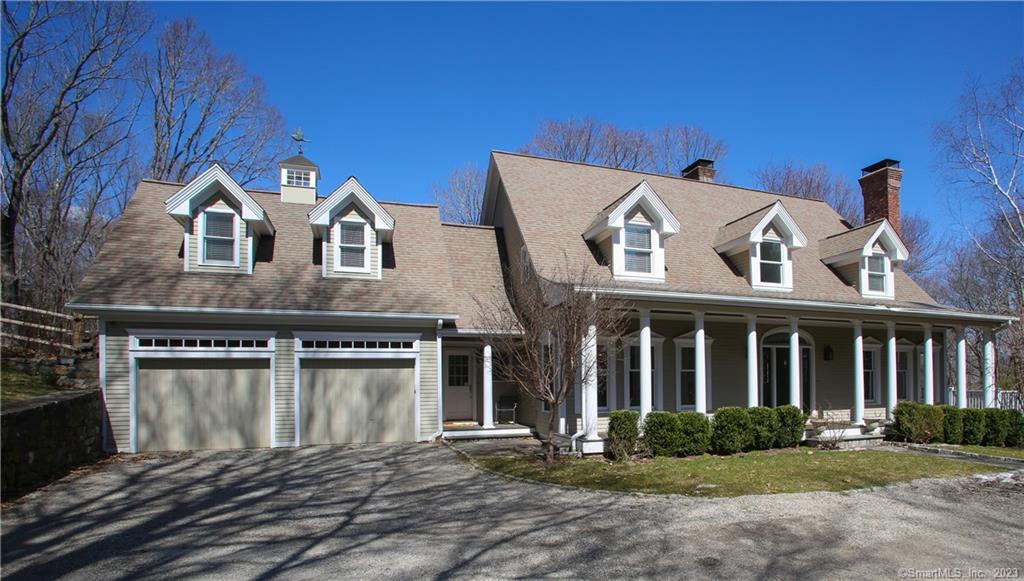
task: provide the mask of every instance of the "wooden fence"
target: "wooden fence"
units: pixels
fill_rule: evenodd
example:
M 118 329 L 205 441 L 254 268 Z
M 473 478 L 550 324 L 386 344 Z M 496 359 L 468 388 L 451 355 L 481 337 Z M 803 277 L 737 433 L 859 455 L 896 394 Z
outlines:
M 0 302 L 0 338 L 5 349 L 16 348 L 41 354 L 60 355 L 73 352 L 83 340 L 90 338 L 97 330 L 96 318 L 57 312 L 4 302 Z

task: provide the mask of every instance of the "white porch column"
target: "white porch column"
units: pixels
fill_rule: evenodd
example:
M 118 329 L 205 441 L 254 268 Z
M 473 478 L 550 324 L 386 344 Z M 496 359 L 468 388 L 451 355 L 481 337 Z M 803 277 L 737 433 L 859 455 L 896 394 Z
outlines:
M 706 353 L 704 319 L 704 312 L 694 312 L 694 324 L 695 328 L 694 339 L 694 355 L 695 359 L 694 363 L 695 379 L 695 411 L 703 414 L 707 414 L 706 367 Z
M 964 327 L 957 328 L 956 349 L 956 365 L 957 381 L 956 385 L 957 393 L 957 407 L 962 408 L 967 408 L 967 366 L 966 343 L 966 335 Z
M 995 343 L 994 331 L 991 329 L 985 329 L 984 333 L 983 354 L 983 378 L 984 400 L 984 407 L 996 407 L 996 379 L 995 368 L 996 364 Z
M 640 421 L 642 422 L 652 409 L 652 371 L 651 348 L 651 322 L 649 309 L 640 309 L 640 343 L 639 347 L 640 355 Z
M 864 375 L 863 327 L 861 321 L 853 321 L 854 379 L 854 402 L 851 419 L 854 424 L 860 425 L 864 425 L 865 392 Z
M 789 402 L 797 407 L 801 407 L 801 355 L 798 328 L 798 319 L 794 316 L 790 321 L 789 354 L 789 365 L 790 369 L 789 388 Z
M 494 408 L 493 399 L 492 360 L 492 349 L 491 345 L 485 345 L 483 349 L 483 393 L 482 397 L 483 401 L 483 415 L 482 428 L 486 429 L 490 429 L 494 427 L 493 414 Z
M 931 324 L 924 324 L 923 328 L 924 336 L 923 348 L 924 350 L 924 358 L 923 362 L 924 368 L 924 403 L 930 405 L 935 404 L 934 395 L 934 353 L 932 333 L 932 328 Z
M 583 351 L 584 374 L 582 406 L 583 414 L 583 428 L 586 439 L 598 439 L 598 399 L 597 395 L 598 377 L 597 331 L 595 325 L 590 325 L 584 338 Z
M 756 315 L 747 315 L 747 407 L 756 407 L 758 404 L 758 376 L 759 372 L 758 359 L 757 331 L 756 326 L 757 320 Z
M 886 322 L 887 333 L 886 348 L 886 402 L 887 418 L 891 420 L 897 403 L 897 381 L 896 360 L 897 354 L 896 345 L 895 322 Z

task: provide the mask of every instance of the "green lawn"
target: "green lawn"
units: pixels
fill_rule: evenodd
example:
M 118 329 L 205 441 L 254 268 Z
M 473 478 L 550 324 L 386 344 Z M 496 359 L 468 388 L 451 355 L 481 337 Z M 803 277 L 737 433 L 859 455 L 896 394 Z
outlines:
M 61 388 L 39 376 L 26 374 L 18 371 L 6 370 L 0 374 L 0 405 L 6 405 L 38 396 L 60 391 Z
M 938 446 L 949 449 L 979 454 L 1024 460 L 1024 448 L 1002 447 L 971 445 L 947 445 L 943 444 Z
M 526 456 L 484 456 L 473 459 L 481 466 L 503 473 L 540 481 L 603 490 L 656 493 L 673 493 L 696 496 L 731 496 L 819 491 L 841 491 L 929 477 L 950 477 L 1005 470 L 999 467 L 929 456 L 888 451 L 811 451 L 804 448 L 750 453 L 724 457 L 706 455 L 692 458 L 657 458 L 653 460 L 624 463 L 614 463 L 599 459 L 563 459 L 548 469 L 540 459 Z

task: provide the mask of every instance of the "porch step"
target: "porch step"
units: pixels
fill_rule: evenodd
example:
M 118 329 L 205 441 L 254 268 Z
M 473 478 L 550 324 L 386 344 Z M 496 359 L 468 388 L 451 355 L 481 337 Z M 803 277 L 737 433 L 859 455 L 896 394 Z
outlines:
M 488 439 L 495 438 L 514 438 L 527 437 L 533 434 L 531 427 L 525 426 L 516 426 L 514 427 L 497 427 L 489 429 L 480 428 L 478 429 L 468 429 L 446 430 L 442 434 L 445 439 L 452 440 Z

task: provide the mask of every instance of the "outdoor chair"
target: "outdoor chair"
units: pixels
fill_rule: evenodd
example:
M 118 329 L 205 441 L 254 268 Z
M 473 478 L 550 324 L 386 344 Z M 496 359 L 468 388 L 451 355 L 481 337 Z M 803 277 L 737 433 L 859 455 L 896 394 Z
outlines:
M 516 418 L 518 402 L 515 397 L 508 396 L 504 396 L 499 398 L 498 402 L 495 405 L 495 421 L 500 424 L 501 420 L 501 412 L 511 413 L 512 418 L 511 423 L 516 423 Z

